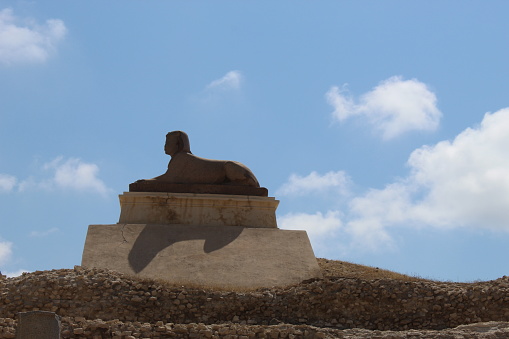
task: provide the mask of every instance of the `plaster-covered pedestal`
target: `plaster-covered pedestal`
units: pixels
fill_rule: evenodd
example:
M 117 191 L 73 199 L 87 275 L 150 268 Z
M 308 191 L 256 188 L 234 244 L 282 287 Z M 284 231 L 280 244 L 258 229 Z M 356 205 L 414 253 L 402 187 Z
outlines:
M 307 279 L 321 277 L 321 272 L 305 231 L 281 230 L 277 228 L 275 212 L 279 202 L 272 197 L 236 195 L 186 193 L 126 192 L 120 196 L 121 212 L 118 224 L 89 226 L 82 259 L 82 266 L 109 269 L 124 273 L 156 279 L 162 279 L 171 283 L 226 288 L 230 287 L 247 289 L 295 284 Z
M 277 228 L 275 210 L 280 202 L 273 197 L 211 194 L 140 192 L 125 192 L 119 196 L 121 208 L 119 223 L 124 224 L 179 224 L 209 226 L 240 226 L 270 228 Z
M 234 287 L 247 289 L 295 284 L 307 279 L 321 276 L 320 270 L 305 231 L 284 230 L 269 228 L 257 228 L 222 226 L 134 224 L 115 224 L 111 225 L 90 225 L 88 231 L 82 263 L 86 267 L 98 267 L 155 279 L 162 279 L 171 283 L 223 288 Z

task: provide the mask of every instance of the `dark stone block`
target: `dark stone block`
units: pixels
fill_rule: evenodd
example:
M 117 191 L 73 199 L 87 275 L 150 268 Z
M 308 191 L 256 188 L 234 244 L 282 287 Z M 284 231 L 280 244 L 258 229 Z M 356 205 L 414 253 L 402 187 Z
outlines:
M 268 197 L 268 192 L 267 188 L 261 187 L 226 185 L 198 184 L 176 184 L 157 181 L 137 181 L 129 185 L 129 192 L 156 192 L 179 193 L 215 194 L 239 195 L 258 196 Z
M 19 320 L 16 332 L 16 339 L 60 339 L 60 317 L 53 312 L 43 311 L 32 311 L 30 312 L 22 312 L 18 313 Z

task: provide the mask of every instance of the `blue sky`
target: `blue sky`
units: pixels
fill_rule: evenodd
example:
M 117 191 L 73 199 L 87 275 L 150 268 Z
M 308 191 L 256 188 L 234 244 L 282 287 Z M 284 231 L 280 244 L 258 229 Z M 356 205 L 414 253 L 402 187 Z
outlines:
M 88 224 L 116 224 L 119 216 L 118 196 L 135 180 L 163 174 L 169 159 L 162 151 L 165 133 L 176 129 L 188 132 L 193 153 L 206 158 L 239 160 L 251 168 L 264 188 L 281 201 L 277 213 L 280 228 L 308 230 L 316 256 L 353 262 L 441 280 L 467 281 L 495 279 L 509 273 L 509 99 L 509 4 L 505 1 L 478 2 L 448 1 L 320 1 L 194 2 L 174 1 L 0 1 L 0 271 L 13 275 L 29 271 L 79 266 Z

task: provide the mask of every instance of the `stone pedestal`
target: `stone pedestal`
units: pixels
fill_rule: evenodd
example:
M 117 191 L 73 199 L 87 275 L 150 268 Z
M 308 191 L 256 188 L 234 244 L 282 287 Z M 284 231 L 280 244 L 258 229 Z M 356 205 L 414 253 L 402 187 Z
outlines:
M 143 192 L 126 192 L 120 196 L 121 212 L 118 225 L 89 225 L 82 261 L 83 266 L 109 269 L 124 273 L 165 280 L 171 283 L 210 287 L 250 289 L 294 284 L 322 275 L 305 231 L 281 230 L 277 228 L 275 212 L 279 202 L 272 197 L 213 194 Z
M 262 287 L 281 286 L 299 283 L 303 280 L 322 276 L 305 231 L 282 230 L 270 228 L 257 228 L 222 226 L 131 224 L 114 224 L 112 225 L 90 225 L 88 231 L 82 263 L 86 267 L 96 267 L 114 270 L 119 272 L 157 279 L 162 279 L 171 283 L 202 287 L 239 288 L 252 289 Z
M 211 194 L 176 193 L 143 192 L 126 192 L 119 196 L 121 208 L 119 224 L 177 224 L 211 226 L 238 226 L 272 228 L 277 228 L 275 212 L 279 202 L 272 197 Z

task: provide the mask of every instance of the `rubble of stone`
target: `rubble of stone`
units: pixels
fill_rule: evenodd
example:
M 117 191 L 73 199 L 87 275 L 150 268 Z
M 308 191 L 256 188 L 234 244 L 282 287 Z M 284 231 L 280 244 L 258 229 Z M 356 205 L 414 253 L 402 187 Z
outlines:
M 352 278 L 335 278 L 315 279 L 283 288 L 262 289 L 251 291 L 223 291 L 206 289 L 202 287 L 176 286 L 157 281 L 129 276 L 106 270 L 77 268 L 71 270 L 57 270 L 26 273 L 19 277 L 0 280 L 0 338 L 12 338 L 17 313 L 37 310 L 52 311 L 62 316 L 62 338 L 96 338 L 107 337 L 130 338 L 203 337 L 223 338 L 228 336 L 243 338 L 313 338 L 386 337 L 399 338 L 399 334 L 414 333 L 421 338 L 442 337 L 454 338 L 452 331 L 466 331 L 476 337 L 509 337 L 509 282 L 509 277 L 504 277 L 493 281 L 472 283 L 412 282 L 389 279 L 364 280 Z M 487 322 L 499 322 L 497 326 L 475 324 Z
M 105 321 L 100 319 L 88 320 L 82 317 L 63 317 L 62 322 L 62 333 L 61 338 L 87 338 L 98 339 L 105 338 L 124 339 L 147 338 L 237 338 L 241 339 L 256 338 L 287 338 L 291 339 L 304 338 L 312 339 L 317 338 L 384 338 L 388 339 L 407 338 L 419 338 L 423 339 L 442 338 L 446 339 L 461 338 L 509 338 L 509 322 L 493 322 L 464 325 L 451 329 L 447 329 L 439 331 L 435 330 L 379 331 L 380 330 L 353 329 L 341 330 L 329 328 L 321 328 L 308 325 L 292 325 L 288 324 L 268 325 L 246 325 L 235 323 L 217 324 L 209 325 L 201 323 L 180 324 L 157 322 L 153 323 L 123 322 L 116 320 Z M 15 338 L 16 320 L 0 318 L 0 338 Z

